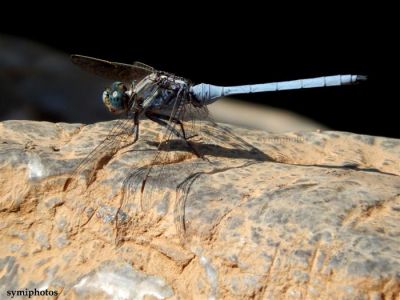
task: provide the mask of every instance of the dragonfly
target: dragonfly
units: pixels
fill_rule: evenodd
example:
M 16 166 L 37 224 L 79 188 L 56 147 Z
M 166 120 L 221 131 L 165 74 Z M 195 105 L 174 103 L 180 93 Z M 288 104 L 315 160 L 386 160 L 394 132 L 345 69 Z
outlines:
M 234 153 L 227 150 L 243 151 L 239 155 L 247 155 L 251 161 L 264 160 L 268 157 L 255 147 L 233 133 L 230 129 L 217 124 L 212 118 L 207 107 L 223 97 L 232 95 L 335 86 L 350 85 L 366 80 L 366 76 L 358 75 L 338 75 L 269 83 L 232 86 L 219 86 L 205 83 L 195 84 L 188 79 L 166 72 L 158 70 L 141 62 L 130 64 L 118 63 L 81 55 L 72 55 L 71 59 L 74 64 L 87 71 L 104 78 L 114 81 L 109 88 L 105 89 L 102 94 L 102 100 L 107 109 L 113 114 L 121 117 L 111 130 L 107 136 L 76 168 L 75 173 L 79 173 L 84 169 L 89 169 L 88 185 L 95 179 L 95 171 L 91 171 L 89 166 L 95 164 L 100 160 L 105 161 L 104 157 L 112 158 L 114 154 L 122 148 L 133 145 L 139 140 L 141 119 L 149 119 L 163 128 L 163 134 L 156 147 L 151 163 L 131 171 L 124 181 L 124 198 L 129 198 L 130 194 L 140 193 L 140 209 L 151 206 L 152 190 L 158 186 L 161 188 L 166 176 L 164 175 L 169 163 L 167 148 L 176 146 L 190 153 L 194 162 L 190 170 L 185 173 L 185 177 L 176 182 L 176 189 L 185 190 L 183 194 L 187 194 L 188 187 L 202 172 L 195 172 L 199 165 L 213 165 L 206 150 L 210 147 L 200 147 L 201 144 L 216 145 L 224 149 L 225 153 Z M 64 191 L 72 186 L 73 175 L 65 182 Z M 148 193 L 150 201 L 146 201 L 144 195 L 151 179 L 151 189 Z M 173 143 L 175 139 L 182 143 Z M 180 216 L 180 221 L 184 222 Z

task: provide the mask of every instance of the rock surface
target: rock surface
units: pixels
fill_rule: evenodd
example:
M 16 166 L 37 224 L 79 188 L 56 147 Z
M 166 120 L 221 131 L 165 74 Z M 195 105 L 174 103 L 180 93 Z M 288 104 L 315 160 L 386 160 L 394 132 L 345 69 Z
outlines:
M 159 127 L 147 121 L 142 122 L 140 140 L 132 146 L 101 151 L 75 169 L 117 121 L 88 125 L 24 121 L 0 122 L 0 241 L 0 298 L 4 299 L 7 291 L 30 289 L 58 290 L 60 299 L 163 299 L 224 299 L 400 299 L 400 140 L 330 131 L 272 134 L 262 131 L 231 128 L 233 132 L 257 148 L 234 148 L 196 144 L 209 160 L 202 160 L 187 152 L 184 145 L 173 143 L 162 148 L 161 156 L 168 164 L 162 167 L 156 164 L 141 193 L 141 186 L 136 180 L 153 160 L 155 145 L 160 139 Z

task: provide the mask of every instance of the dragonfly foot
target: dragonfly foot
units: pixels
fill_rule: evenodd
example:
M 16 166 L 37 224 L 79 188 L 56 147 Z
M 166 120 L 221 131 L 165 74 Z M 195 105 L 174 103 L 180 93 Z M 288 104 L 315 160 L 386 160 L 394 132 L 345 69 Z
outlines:
M 195 135 L 192 135 L 188 137 L 186 137 L 186 140 L 188 140 L 198 136 L 198 134 L 193 134 Z

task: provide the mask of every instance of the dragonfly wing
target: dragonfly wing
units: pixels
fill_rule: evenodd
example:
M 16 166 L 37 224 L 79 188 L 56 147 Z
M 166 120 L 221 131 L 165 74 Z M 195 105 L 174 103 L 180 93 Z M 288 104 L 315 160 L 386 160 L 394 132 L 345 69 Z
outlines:
M 258 153 L 261 159 L 265 158 L 262 153 L 258 149 L 230 130 L 228 126 L 223 125 L 216 122 L 206 106 L 194 106 L 189 103 L 183 106 L 179 118 L 183 121 L 187 136 L 192 136 L 196 134 L 197 138 L 193 139 L 193 143 L 198 144 L 198 150 L 201 155 L 222 156 L 226 155 L 230 157 L 229 151 L 242 151 L 244 156 L 254 159 L 258 159 L 257 154 Z
M 83 69 L 89 72 L 104 78 L 116 81 L 130 82 L 134 80 L 139 81 L 148 75 L 155 71 L 154 69 L 148 66 L 141 63 L 132 65 L 115 62 L 112 62 L 91 57 L 79 55 L 71 55 L 71 59 L 73 63 L 77 65 Z
M 159 143 L 151 143 L 156 149 L 155 155 L 137 169 L 131 171 L 124 181 L 124 195 L 121 205 L 125 212 L 127 207 L 138 207 L 144 211 L 160 207 L 172 200 L 174 213 L 177 229 L 181 235 L 185 233 L 185 204 L 192 185 L 202 175 L 212 174 L 220 168 L 224 169 L 223 163 L 227 161 L 223 158 L 239 158 L 237 164 L 243 164 L 243 157 L 246 163 L 259 161 L 264 159 L 264 154 L 246 141 L 232 133 L 229 129 L 214 122 L 206 106 L 193 106 L 187 97 L 178 95 L 170 109 L 160 111 L 161 115 L 169 116 L 169 128 L 163 128 L 163 136 Z M 188 141 L 178 136 L 173 132 L 181 132 L 180 124 L 172 120 L 176 119 L 182 122 Z M 235 167 L 236 163 L 230 160 L 230 167 Z M 137 203 L 132 206 L 127 204 L 133 202 Z M 150 217 L 154 214 L 146 214 Z
M 108 159 L 109 161 L 119 149 L 128 143 L 129 137 L 135 129 L 134 128 L 133 120 L 129 119 L 122 119 L 114 121 L 115 123 L 104 139 L 88 154 L 84 157 L 74 169 L 68 174 L 67 179 L 62 190 L 67 191 L 72 188 L 75 188 L 77 183 L 78 178 L 83 172 L 89 174 L 86 174 L 87 185 L 90 185 L 94 178 L 95 174 L 99 167 L 99 163 L 105 164 Z
M 106 137 L 91 151 L 85 154 L 74 169 L 62 175 L 64 179 L 60 190 L 61 196 L 65 201 L 70 203 L 75 206 L 76 210 L 71 223 L 72 228 L 76 228 L 78 232 L 82 226 L 89 222 L 101 203 L 99 199 L 94 198 L 90 196 L 98 187 L 95 181 L 98 175 L 98 171 L 102 170 L 114 157 L 115 154 L 122 148 L 129 145 L 130 137 L 133 130 L 137 130 L 132 119 L 128 118 L 115 121 L 111 129 L 109 128 L 106 129 Z M 88 199 L 83 202 L 79 200 L 83 194 Z M 87 140 L 82 140 L 81 143 L 86 144 Z M 90 137 L 88 137 L 90 142 Z
M 127 204 L 130 201 L 139 202 L 139 207 L 145 211 L 151 208 L 157 200 L 160 200 L 167 191 L 175 190 L 176 186 L 179 182 L 180 176 L 183 180 L 188 169 L 186 167 L 183 156 L 188 156 L 188 148 L 183 140 L 175 135 L 174 132 L 182 133 L 180 127 L 177 123 L 165 121 L 170 126 L 166 127 L 162 127 L 162 136 L 159 143 L 150 141 L 151 147 L 154 147 L 155 153 L 148 161 L 144 161 L 141 167 L 132 171 L 126 178 L 124 182 L 124 195 L 123 203 Z M 182 96 L 178 96 L 174 101 L 173 108 L 167 112 L 163 112 L 163 116 L 168 116 L 175 119 L 180 119 L 182 112 L 182 104 L 185 102 L 186 98 Z M 165 149 L 167 144 L 172 149 Z

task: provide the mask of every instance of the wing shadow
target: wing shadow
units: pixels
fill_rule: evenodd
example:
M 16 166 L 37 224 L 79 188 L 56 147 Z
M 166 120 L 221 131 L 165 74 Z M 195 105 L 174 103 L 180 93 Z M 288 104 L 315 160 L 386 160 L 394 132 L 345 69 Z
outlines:
M 259 161 L 273 161 L 273 159 L 257 148 L 252 146 L 250 149 L 229 148 L 214 144 L 190 142 L 197 151 L 203 155 L 209 156 L 230 158 L 237 159 L 249 159 Z M 159 143 L 150 141 L 146 142 L 149 146 L 154 147 L 159 146 L 158 150 L 167 152 L 180 151 L 191 151 L 186 142 L 180 139 L 174 139 L 165 142 Z

